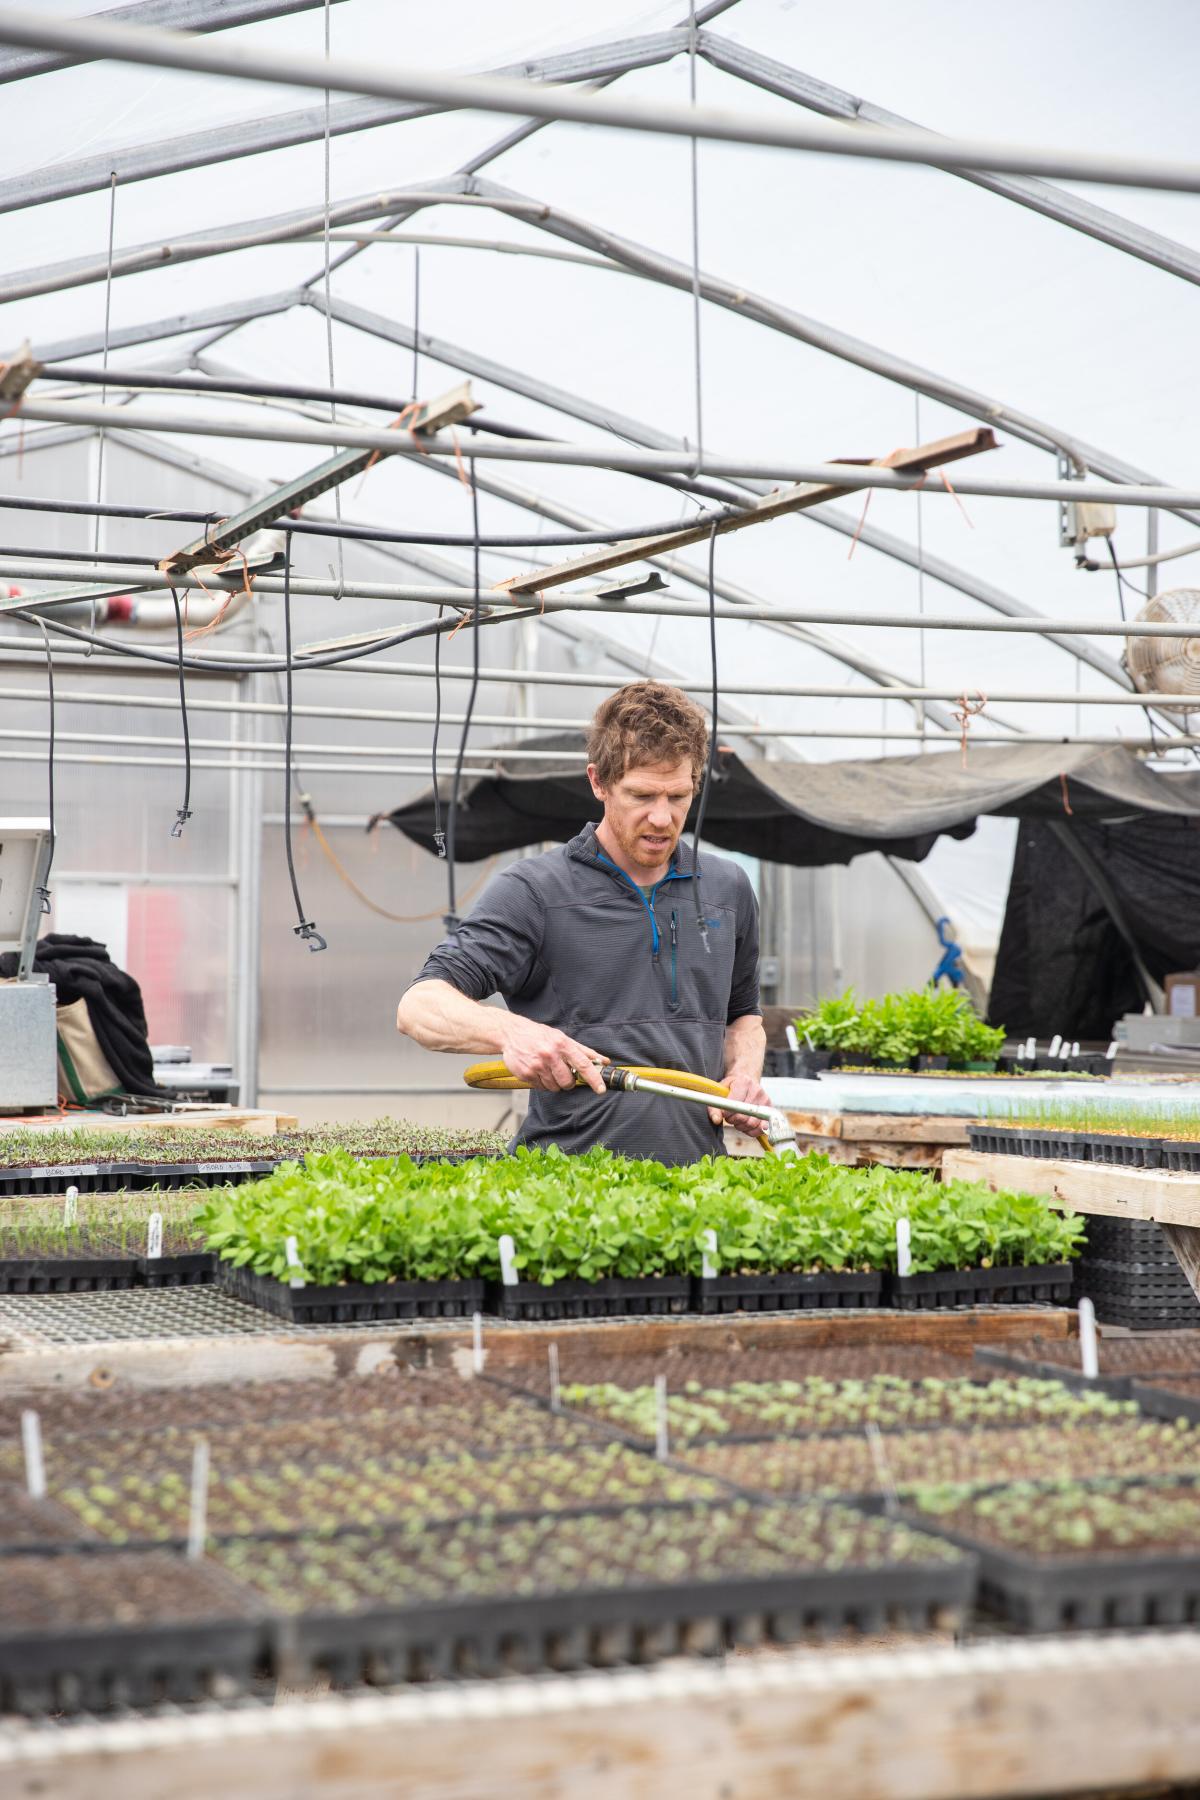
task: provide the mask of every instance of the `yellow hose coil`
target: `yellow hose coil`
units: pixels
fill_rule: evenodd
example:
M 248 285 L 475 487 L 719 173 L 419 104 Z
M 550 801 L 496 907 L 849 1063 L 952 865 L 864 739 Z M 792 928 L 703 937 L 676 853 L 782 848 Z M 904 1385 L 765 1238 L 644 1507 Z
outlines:
M 725 1085 L 696 1074 L 672 1069 L 663 1069 L 626 1065 L 612 1065 L 630 1071 L 637 1076 L 675 1085 L 705 1094 L 711 1094 L 715 1099 L 728 1098 L 729 1090 Z M 473 1088 L 491 1090 L 520 1090 L 529 1088 L 529 1083 L 513 1075 L 501 1059 L 471 1065 L 464 1073 L 464 1082 Z M 576 1087 L 586 1086 L 581 1077 L 576 1076 Z

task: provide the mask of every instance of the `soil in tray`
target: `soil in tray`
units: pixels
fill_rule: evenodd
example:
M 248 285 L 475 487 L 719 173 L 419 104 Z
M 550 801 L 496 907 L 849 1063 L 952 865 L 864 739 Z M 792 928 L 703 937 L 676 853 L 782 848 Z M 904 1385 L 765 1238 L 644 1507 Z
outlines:
M 1041 1559 L 1182 1555 L 1196 1558 L 1196 1575 L 1200 1581 L 1200 1489 L 1194 1483 L 1157 1483 L 1098 1481 L 1086 1483 L 1017 1484 L 974 1496 L 951 1488 L 916 1494 L 907 1511 L 924 1529 L 948 1532 L 984 1546 Z
M 73 1514 L 53 1501 L 32 1499 L 21 1482 L 2 1480 L 0 1484 L 0 1556 L 31 1547 L 80 1542 L 93 1536 Z
M 743 1490 L 764 1495 L 865 1494 L 883 1492 L 889 1482 L 902 1491 L 935 1484 L 958 1483 L 979 1485 L 1070 1477 L 1200 1474 L 1200 1430 L 1147 1420 L 1061 1428 L 1058 1424 L 973 1432 L 934 1430 L 890 1434 L 873 1449 L 866 1435 L 772 1440 L 768 1442 L 698 1445 L 681 1448 L 677 1455 L 689 1468 L 727 1480 Z
M 440 1456 L 419 1462 L 396 1455 L 351 1453 L 322 1464 L 257 1460 L 244 1442 L 231 1466 L 214 1460 L 208 1493 L 208 1528 L 211 1539 L 262 1534 L 327 1533 L 391 1525 L 421 1535 L 432 1521 L 472 1516 L 565 1513 L 593 1507 L 668 1506 L 717 1500 L 725 1492 L 715 1480 L 670 1467 L 614 1441 L 574 1452 L 525 1451 L 516 1456 Z M 92 1469 L 80 1483 L 53 1487 L 57 1501 L 104 1541 L 115 1544 L 181 1542 L 187 1535 L 191 1476 L 185 1467 L 164 1470 L 148 1453 L 118 1473 Z
M 605 1588 L 630 1588 L 630 1617 L 636 1617 L 636 1589 L 652 1584 L 781 1577 L 800 1570 L 950 1566 L 962 1556 L 935 1538 L 839 1506 L 759 1506 L 735 1500 L 722 1506 L 532 1518 L 508 1524 L 472 1519 L 453 1526 L 436 1526 L 415 1537 L 391 1533 L 284 1544 L 236 1542 L 219 1547 L 214 1559 L 281 1613 L 317 1610 L 352 1612 L 485 1598 L 514 1599 Z
M 831 1382 L 820 1379 L 768 1383 L 736 1382 L 725 1388 L 703 1388 L 693 1381 L 667 1395 L 668 1428 L 672 1442 L 738 1437 L 765 1437 L 864 1431 L 869 1423 L 884 1431 L 947 1426 L 986 1428 L 1055 1421 L 1066 1426 L 1105 1419 L 1137 1418 L 1137 1406 L 1099 1391 L 1079 1393 L 1055 1381 L 1019 1377 L 980 1383 L 965 1378 L 908 1382 L 890 1376 L 861 1381 Z M 651 1384 L 631 1389 L 611 1384 L 588 1386 L 569 1384 L 562 1389 L 562 1401 L 586 1417 L 595 1418 L 631 1436 L 653 1443 L 657 1426 L 657 1394 Z
M 1159 1372 L 1200 1373 L 1200 1329 L 1162 1333 L 1139 1339 L 1101 1337 L 1098 1346 L 1100 1376 L 1141 1376 Z M 1078 1339 L 1050 1339 L 1034 1338 L 1022 1344 L 1006 1344 L 994 1355 L 1004 1357 L 1006 1365 L 1014 1359 L 1034 1364 L 1054 1365 L 1078 1373 L 1080 1369 L 1080 1352 Z M 982 1366 L 993 1361 L 993 1354 L 980 1352 L 977 1360 Z
M 46 1557 L 30 1556 L 9 1559 L 4 1566 L 3 1620 L 0 1626 L 0 1655 L 6 1638 L 26 1633 L 109 1631 L 158 1624 L 172 1626 L 249 1616 L 256 1610 L 216 1568 L 162 1552 L 98 1555 L 65 1553 Z
M 558 1342 L 560 1382 L 596 1384 L 610 1382 L 626 1388 L 652 1385 L 657 1375 L 666 1374 L 669 1392 L 694 1381 L 703 1387 L 726 1387 L 731 1380 L 765 1381 L 823 1379 L 831 1382 L 887 1376 L 911 1379 L 963 1376 L 975 1373 L 970 1355 L 956 1355 L 920 1346 L 887 1343 L 805 1349 L 742 1349 L 738 1342 L 707 1349 L 691 1343 L 665 1342 L 661 1351 L 629 1353 L 577 1349 L 568 1336 Z M 536 1362 L 488 1361 L 489 1378 L 547 1398 L 549 1393 L 548 1363 L 543 1349 Z

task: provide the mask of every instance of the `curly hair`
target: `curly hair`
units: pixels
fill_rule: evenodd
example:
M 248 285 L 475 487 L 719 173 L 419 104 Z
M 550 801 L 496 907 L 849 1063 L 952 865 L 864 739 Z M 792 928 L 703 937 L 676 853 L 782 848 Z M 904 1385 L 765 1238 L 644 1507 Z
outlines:
M 691 760 L 693 792 L 699 789 L 708 755 L 708 729 L 704 714 L 684 693 L 667 683 L 647 680 L 627 684 L 601 703 L 593 718 L 587 746 L 589 762 L 595 765 L 598 780 L 603 787 L 613 787 L 629 769 L 659 764 L 672 766 L 687 758 Z

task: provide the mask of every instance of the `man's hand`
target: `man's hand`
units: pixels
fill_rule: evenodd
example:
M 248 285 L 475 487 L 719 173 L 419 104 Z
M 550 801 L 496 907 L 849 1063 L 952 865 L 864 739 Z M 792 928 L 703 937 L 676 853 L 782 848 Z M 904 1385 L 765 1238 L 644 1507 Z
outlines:
M 741 1099 L 755 1104 L 768 1105 L 773 1104 L 758 1078 L 734 1072 L 726 1076 L 724 1084 L 728 1086 L 731 1100 Z M 750 1136 L 756 1136 L 763 1130 L 765 1122 L 748 1115 L 742 1115 L 728 1109 L 724 1111 L 715 1107 L 709 1109 L 709 1116 L 715 1126 L 726 1124 Z
M 574 1088 L 576 1072 L 596 1094 L 603 1095 L 607 1091 L 597 1071 L 597 1065 L 605 1060 L 600 1054 L 553 1028 L 514 1014 L 506 1014 L 501 1033 L 501 1055 L 511 1073 L 539 1091 L 565 1091 Z

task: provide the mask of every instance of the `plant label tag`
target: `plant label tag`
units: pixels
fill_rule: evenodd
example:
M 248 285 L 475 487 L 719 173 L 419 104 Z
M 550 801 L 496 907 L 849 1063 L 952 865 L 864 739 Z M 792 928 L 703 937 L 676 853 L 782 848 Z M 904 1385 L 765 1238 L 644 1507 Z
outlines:
M 472 1365 L 474 1375 L 482 1375 L 484 1367 L 484 1359 L 482 1329 L 482 1316 L 478 1311 L 472 1314 Z
M 1082 1297 L 1078 1304 L 1078 1315 L 1082 1374 L 1089 1379 L 1095 1379 L 1099 1376 L 1098 1347 L 1094 1304 L 1088 1297 Z
M 799 1054 L 799 1041 L 795 1026 L 789 1023 L 785 1028 L 786 1040 L 790 1051 L 794 1054 Z
M 27 1490 L 32 1499 L 39 1500 L 45 1497 L 46 1486 L 40 1418 L 36 1410 L 22 1410 L 21 1419 L 21 1431 Z
M 550 1408 L 553 1413 L 561 1412 L 558 1346 L 553 1343 L 548 1346 L 549 1381 Z
M 64 1226 L 69 1228 L 76 1225 L 78 1213 L 78 1188 L 74 1186 L 68 1186 L 64 1198 L 63 1221 Z
M 286 1237 L 285 1246 L 285 1253 L 288 1266 L 293 1269 L 300 1269 L 302 1265 L 298 1251 L 297 1238 L 293 1235 Z M 293 1289 L 301 1289 L 306 1285 L 302 1274 L 293 1273 L 289 1278 L 289 1286 Z
M 207 1529 L 207 1502 L 210 1460 L 209 1444 L 207 1438 L 199 1437 L 195 1442 L 193 1455 L 188 1532 L 186 1554 L 189 1560 L 198 1560 L 203 1556 Z
M 155 1211 L 149 1216 L 147 1235 L 147 1259 L 160 1259 L 162 1255 L 163 1229 L 163 1222 L 162 1213 Z
M 1061 1034 L 1055 1034 L 1049 1045 L 1047 1054 L 1049 1058 L 1053 1059 L 1058 1055 L 1063 1042 Z
M 895 1231 L 897 1258 L 897 1274 L 902 1277 L 907 1277 L 912 1273 L 911 1244 L 911 1225 L 908 1217 L 902 1216 L 896 1220 Z
M 889 1516 L 894 1516 L 899 1510 L 898 1497 L 882 1434 L 874 1421 L 869 1421 L 865 1428 L 876 1476 L 883 1490 L 885 1510 Z
M 506 1286 L 515 1286 L 518 1282 L 518 1275 L 515 1262 L 515 1244 L 511 1235 L 505 1234 L 498 1239 L 498 1249 L 500 1258 L 502 1283 Z
M 1106 1059 L 1110 1061 L 1114 1061 L 1118 1053 L 1119 1047 L 1118 1041 L 1114 1038 L 1110 1043 L 1106 1052 Z
M 656 1434 L 656 1442 L 655 1455 L 658 1460 L 665 1461 L 669 1454 L 669 1430 L 667 1400 L 667 1380 L 665 1374 L 655 1376 Z
M 719 1271 L 712 1260 L 717 1254 L 717 1240 L 714 1228 L 707 1228 L 703 1234 L 702 1279 L 709 1280 L 716 1278 Z

